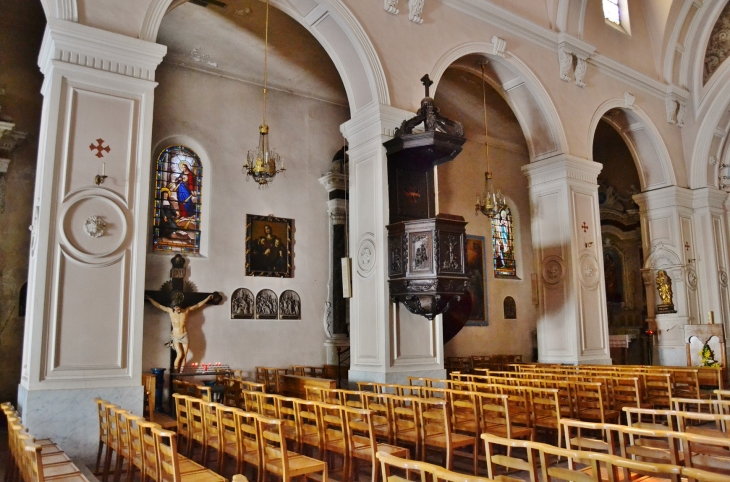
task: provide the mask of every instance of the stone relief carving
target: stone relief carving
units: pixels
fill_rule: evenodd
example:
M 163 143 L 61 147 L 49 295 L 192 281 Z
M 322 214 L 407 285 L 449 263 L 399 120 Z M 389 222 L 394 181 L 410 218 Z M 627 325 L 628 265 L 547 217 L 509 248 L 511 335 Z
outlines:
M 723 269 L 720 269 L 718 273 L 719 280 L 720 284 L 723 288 L 727 288 L 728 284 L 728 276 L 727 272 Z
M 409 12 L 409 20 L 415 23 L 420 24 L 424 22 L 421 16 L 425 2 L 425 0 L 408 0 Z
M 587 61 L 596 48 L 579 39 L 565 33 L 561 33 L 559 37 L 558 50 L 558 56 L 561 80 L 566 81 L 572 80 L 570 74 L 572 69 L 575 76 L 575 84 L 582 88 L 586 85 L 584 81 L 587 68 Z
M 564 263 L 560 257 L 556 256 L 550 256 L 543 261 L 543 268 L 542 273 L 544 281 L 549 285 L 553 286 L 558 284 L 563 280 L 565 272 Z
M 384 0 L 384 8 L 387 12 L 398 15 L 399 11 L 397 7 L 398 3 L 399 0 Z
M 587 60 L 579 57 L 576 58 L 575 77 L 575 84 L 582 88 L 586 86 L 584 79 L 587 69 Z
M 239 288 L 232 293 L 231 300 L 231 319 L 254 319 L 254 300 L 253 293 L 249 290 L 245 288 Z
M 372 272 L 375 266 L 376 250 L 374 242 L 368 236 L 360 241 L 357 251 L 357 264 L 360 274 L 366 276 Z
M 687 284 L 690 290 L 695 290 L 697 289 L 698 279 L 696 272 L 692 267 L 688 267 L 687 270 Z
M 668 94 L 665 99 L 666 115 L 668 123 L 676 125 L 679 127 L 685 126 L 683 121 L 686 111 L 686 101 L 683 99 L 673 94 Z
M 712 30 L 705 54 L 704 63 L 703 83 L 706 83 L 712 75 L 726 59 L 730 53 L 730 3 L 723 8 L 723 9 L 717 21 Z
M 599 269 L 599 264 L 594 254 L 590 253 L 584 253 L 580 258 L 580 281 L 584 288 L 591 290 L 595 289 L 599 286 L 600 278 L 598 275 Z
M 290 290 L 286 290 L 281 295 L 279 299 L 279 318 L 283 320 L 285 319 L 292 320 L 301 320 L 301 299 L 297 292 Z
M 95 215 L 87 218 L 84 224 L 83 228 L 85 233 L 89 236 L 94 238 L 98 238 L 106 234 L 107 223 L 100 217 Z
M 256 296 L 256 319 L 276 319 L 278 316 L 278 299 L 275 293 L 269 289 L 262 289 Z
M 560 72 L 560 76 L 561 80 L 568 82 L 572 80 L 570 73 L 573 66 L 573 57 L 571 53 L 562 48 L 559 48 L 558 53 Z
M 493 45 L 493 54 L 501 58 L 505 58 L 506 40 L 498 37 L 494 35 L 491 40 Z

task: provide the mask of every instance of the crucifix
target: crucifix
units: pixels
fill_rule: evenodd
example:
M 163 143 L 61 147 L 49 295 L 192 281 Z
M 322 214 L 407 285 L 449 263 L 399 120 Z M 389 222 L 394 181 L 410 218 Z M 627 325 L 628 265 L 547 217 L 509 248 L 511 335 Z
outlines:
M 583 229 L 584 233 L 586 233 L 589 227 L 586 223 L 585 221 L 584 221 L 581 227 Z
M 164 283 L 159 291 L 145 290 L 145 298 L 157 308 L 169 314 L 172 327 L 169 345 L 174 350 L 175 356 L 173 363 L 171 355 L 171 373 L 182 372 L 185 366 L 188 349 L 187 319 L 190 312 L 201 308 L 207 304 L 220 304 L 223 299 L 221 294 L 217 292 L 209 293 L 203 293 L 195 291 L 195 285 L 184 280 L 186 271 L 185 259 L 178 253 L 171 260 L 172 268 L 170 273 L 171 279 Z

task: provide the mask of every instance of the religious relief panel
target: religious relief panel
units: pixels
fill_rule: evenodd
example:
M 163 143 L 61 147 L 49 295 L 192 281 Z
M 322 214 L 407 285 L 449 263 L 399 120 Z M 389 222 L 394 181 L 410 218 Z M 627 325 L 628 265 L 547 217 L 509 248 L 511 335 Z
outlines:
M 704 62 L 703 83 L 706 83 L 712 75 L 725 60 L 730 53 L 730 45 L 727 40 L 730 33 L 730 3 L 723 8 L 723 9 L 712 31 L 707 46 Z
M 492 219 L 492 237 L 493 253 L 494 271 L 495 277 L 516 277 L 516 265 L 514 247 L 513 222 L 510 209 L 506 208 Z
M 279 299 L 279 319 L 286 320 L 301 320 L 301 302 L 299 294 L 292 290 L 286 290 L 281 295 Z
M 201 194 L 202 178 L 202 166 L 198 155 L 189 148 L 182 146 L 170 146 L 162 151 L 158 157 L 156 171 L 154 200 L 153 239 L 153 250 L 160 251 L 199 253 L 200 243 Z
M 256 319 L 278 319 L 278 298 L 274 291 L 267 289 L 262 289 L 256 296 Z
M 239 288 L 232 293 L 231 300 L 231 319 L 254 319 L 254 300 L 253 293 L 249 290 L 245 288 Z

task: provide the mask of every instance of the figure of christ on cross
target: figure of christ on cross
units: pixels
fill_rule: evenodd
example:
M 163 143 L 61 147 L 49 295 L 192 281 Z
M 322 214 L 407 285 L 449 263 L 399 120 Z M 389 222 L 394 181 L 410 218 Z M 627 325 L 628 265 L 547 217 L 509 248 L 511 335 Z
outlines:
M 171 307 L 164 306 L 156 301 L 150 296 L 145 297 L 155 307 L 169 314 L 172 327 L 169 344 L 175 349 L 176 357 L 174 363 L 175 372 L 182 372 L 185 366 L 187 357 L 189 342 L 187 331 L 187 320 L 189 313 L 203 307 L 215 295 L 211 294 L 195 305 L 185 308 L 181 308 L 178 303 L 173 302 Z

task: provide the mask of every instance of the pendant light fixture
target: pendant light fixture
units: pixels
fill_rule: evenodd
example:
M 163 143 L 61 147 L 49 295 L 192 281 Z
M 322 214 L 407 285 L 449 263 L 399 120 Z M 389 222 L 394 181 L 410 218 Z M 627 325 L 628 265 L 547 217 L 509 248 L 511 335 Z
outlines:
M 263 96 L 263 120 L 262 124 L 259 128 L 259 142 L 256 149 L 248 152 L 247 158 L 243 168 L 247 181 L 251 178 L 262 188 L 267 187 L 273 180 L 277 173 L 285 172 L 283 162 L 280 158 L 279 154 L 269 147 L 269 129 L 266 119 L 267 85 L 268 63 L 268 43 L 269 21 L 269 1 L 266 0 L 265 40 L 264 61 Z
M 498 189 L 495 193 L 492 189 L 492 173 L 490 169 L 487 110 L 486 97 L 486 91 L 485 68 L 488 62 L 487 60 L 480 63 L 482 76 L 483 104 L 483 111 L 485 131 L 485 151 L 487 170 L 485 173 L 485 188 L 483 193 L 476 196 L 475 215 L 481 213 L 490 218 L 497 216 L 506 206 L 506 202 L 503 196 Z

